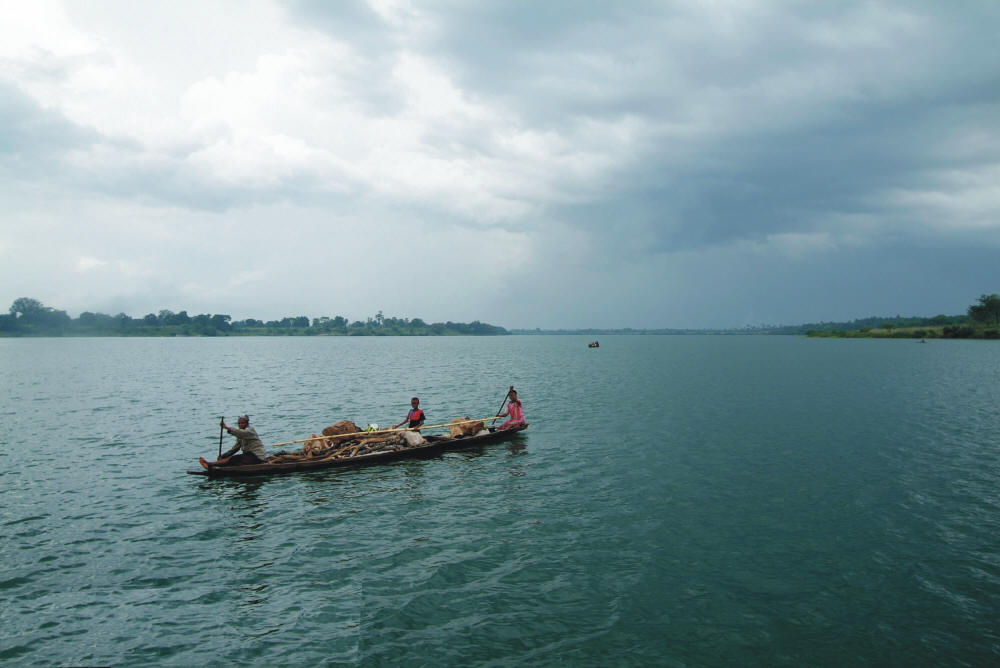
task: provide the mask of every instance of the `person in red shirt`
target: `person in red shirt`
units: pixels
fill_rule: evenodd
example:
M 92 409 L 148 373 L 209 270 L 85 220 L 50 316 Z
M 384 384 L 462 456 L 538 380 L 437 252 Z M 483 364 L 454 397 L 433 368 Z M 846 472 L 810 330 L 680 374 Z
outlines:
M 417 429 L 425 423 L 425 415 L 423 410 L 419 408 L 419 398 L 413 397 L 411 400 L 411 408 L 408 412 L 406 417 L 407 418 L 393 426 L 394 429 L 409 421 L 408 428 L 413 429 Z

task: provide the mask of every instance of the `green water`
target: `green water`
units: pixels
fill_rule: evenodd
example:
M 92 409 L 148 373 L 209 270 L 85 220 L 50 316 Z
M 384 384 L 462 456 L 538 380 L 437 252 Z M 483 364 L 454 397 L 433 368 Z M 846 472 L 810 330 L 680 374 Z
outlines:
M 1000 346 L 991 341 L 819 340 L 785 337 L 606 337 L 600 349 L 587 349 L 585 336 L 480 338 L 0 339 L 0 629 L 0 662 L 11 665 L 765 665 L 988 665 L 1000 662 L 1000 498 Z M 423 460 L 271 478 L 210 481 L 183 473 L 218 450 L 218 416 L 248 412 L 266 444 L 303 437 L 341 419 L 389 424 L 402 420 L 411 396 L 419 395 L 431 423 L 495 413 L 509 384 L 519 389 L 531 427 L 518 440 Z

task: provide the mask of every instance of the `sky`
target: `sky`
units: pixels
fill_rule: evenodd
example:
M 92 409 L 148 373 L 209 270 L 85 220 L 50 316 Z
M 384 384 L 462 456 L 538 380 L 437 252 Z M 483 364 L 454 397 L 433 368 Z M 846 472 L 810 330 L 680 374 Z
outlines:
M 509 328 L 720 328 L 849 320 L 871 316 L 961 314 L 982 295 L 1000 291 L 1000 2 L 968 2 L 586 1 L 224 0 L 171 2 L 0 0 L 0 311 L 22 296 L 76 316 L 85 311 L 141 317 L 164 309 L 269 320 L 290 316 L 394 317 L 494 324 Z

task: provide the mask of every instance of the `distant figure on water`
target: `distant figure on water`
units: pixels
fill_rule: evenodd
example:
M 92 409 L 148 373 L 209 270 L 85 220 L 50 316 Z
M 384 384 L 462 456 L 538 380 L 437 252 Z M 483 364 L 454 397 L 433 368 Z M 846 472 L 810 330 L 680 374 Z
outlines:
M 198 459 L 203 468 L 207 469 L 211 466 L 233 466 L 263 463 L 266 458 L 265 448 L 254 428 L 249 425 L 249 415 L 243 415 L 238 418 L 238 428 L 227 426 L 223 418 L 220 422 L 220 427 L 237 438 L 235 445 L 229 450 L 221 455 L 219 460 L 212 462 L 208 462 L 203 458 Z M 241 455 L 236 453 L 242 450 Z
M 408 429 L 418 429 L 425 423 L 425 415 L 423 410 L 419 408 L 419 398 L 413 397 L 411 400 L 411 409 L 409 410 L 405 419 L 399 423 L 393 425 L 393 430 L 408 422 Z
M 513 427 L 525 425 L 525 420 L 522 403 L 518 398 L 516 390 L 512 388 L 508 394 L 508 402 L 506 411 L 496 417 L 506 417 L 510 418 L 501 425 L 499 429 L 507 429 Z
M 588 347 L 592 348 L 596 348 L 599 347 L 599 342 L 595 340 L 595 341 L 588 343 Z

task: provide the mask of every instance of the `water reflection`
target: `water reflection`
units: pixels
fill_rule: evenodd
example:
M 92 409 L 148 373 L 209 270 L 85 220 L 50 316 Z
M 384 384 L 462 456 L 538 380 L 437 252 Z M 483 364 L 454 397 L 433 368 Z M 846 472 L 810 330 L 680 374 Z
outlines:
M 526 449 L 526 444 L 522 442 L 513 441 L 508 443 L 507 448 L 508 451 L 511 456 L 521 456 L 527 454 Z
M 219 576 L 221 585 L 231 591 L 235 618 L 244 618 L 269 600 L 269 586 L 265 581 L 275 564 L 274 555 L 268 551 L 267 536 L 273 529 L 266 515 L 271 504 L 277 500 L 274 491 L 281 488 L 280 480 L 269 477 L 256 477 L 219 479 L 205 482 L 199 486 L 212 497 L 212 503 L 218 510 L 217 523 L 225 544 L 219 557 Z M 262 493 L 265 487 L 271 487 L 271 493 Z
M 244 613 L 262 603 L 266 602 L 267 597 L 264 593 L 268 588 L 268 584 L 257 583 L 241 585 L 238 589 L 241 599 L 237 605 L 239 612 Z
M 327 507 L 333 503 L 350 506 L 351 502 L 386 493 L 411 493 L 423 485 L 426 463 L 420 460 L 385 462 L 378 465 L 356 465 L 294 474 L 283 478 L 292 486 L 293 496 L 312 507 Z
M 199 486 L 214 498 L 213 505 L 221 509 L 218 522 L 236 529 L 238 534 L 233 539 L 238 543 L 259 540 L 267 523 L 260 517 L 268 508 L 268 497 L 260 495 L 261 489 L 271 481 L 268 477 L 230 478 L 204 482 Z
M 227 478 L 212 480 L 207 480 L 199 485 L 200 489 L 206 491 L 218 501 L 228 501 L 236 503 L 237 510 L 245 510 L 252 515 L 259 513 L 262 503 L 259 493 L 262 487 L 270 482 L 272 478 L 260 476 L 262 477 L 234 478 Z

